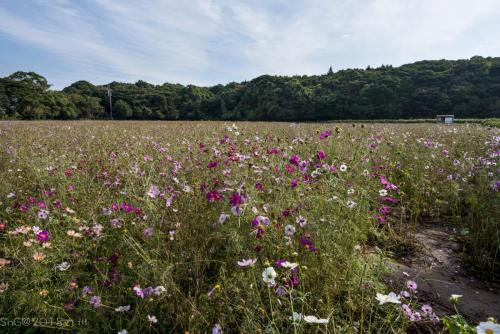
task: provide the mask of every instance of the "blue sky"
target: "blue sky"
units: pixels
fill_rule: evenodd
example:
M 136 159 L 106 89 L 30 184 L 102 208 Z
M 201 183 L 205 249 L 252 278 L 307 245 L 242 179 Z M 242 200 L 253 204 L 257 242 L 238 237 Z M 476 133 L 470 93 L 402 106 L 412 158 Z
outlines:
M 469 58 L 475 55 L 488 56 L 500 56 L 500 1 L 496 0 L 265 0 L 244 1 L 228 0 L 212 1 L 168 0 L 162 1 L 131 0 L 0 0 L 0 77 L 18 70 L 35 71 L 45 76 L 55 89 L 60 89 L 82 78 L 98 85 L 113 81 L 134 82 L 140 79 L 159 84 L 166 82 L 207 86 L 221 83 L 248 80 L 263 74 L 289 75 L 325 73 L 330 65 L 336 70 L 355 67 L 378 66 L 385 64 L 398 65 L 424 59 L 450 59 Z

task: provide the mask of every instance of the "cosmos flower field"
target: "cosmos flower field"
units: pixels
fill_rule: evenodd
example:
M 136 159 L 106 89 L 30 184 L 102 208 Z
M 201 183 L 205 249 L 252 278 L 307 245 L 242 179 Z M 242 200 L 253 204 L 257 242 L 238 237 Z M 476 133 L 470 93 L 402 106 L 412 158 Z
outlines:
M 442 332 L 448 315 L 434 311 L 433 304 L 419 298 L 418 287 L 411 276 L 406 281 L 387 283 L 390 270 L 386 260 L 402 249 L 411 249 L 413 231 L 428 217 L 455 225 L 463 234 L 464 261 L 488 277 L 496 277 L 499 264 L 499 179 L 500 129 L 468 124 L 446 126 L 435 124 L 334 124 L 195 122 L 39 122 L 0 122 L 0 304 L 2 332 L 22 332 L 33 326 L 40 332 L 60 331 L 91 333 L 363 333 Z M 484 319 L 483 327 L 499 325 Z

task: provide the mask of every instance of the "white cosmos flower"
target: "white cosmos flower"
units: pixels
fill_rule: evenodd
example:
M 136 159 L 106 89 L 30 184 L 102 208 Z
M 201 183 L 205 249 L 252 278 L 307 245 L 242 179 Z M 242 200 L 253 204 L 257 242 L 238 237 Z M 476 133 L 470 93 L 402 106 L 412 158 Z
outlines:
M 69 269 L 70 268 L 70 264 L 69 263 L 65 261 L 66 262 L 63 262 L 56 266 L 60 271 L 65 271 Z
M 449 297 L 450 301 L 450 302 L 454 303 L 458 302 L 458 299 L 462 297 L 463 297 L 463 295 L 455 294 L 451 294 L 450 299 Z
M 302 216 L 298 216 L 296 219 L 296 223 L 300 225 L 300 227 L 304 228 L 307 224 L 307 220 L 306 218 Z
M 243 212 L 243 208 L 241 208 L 237 206 L 233 206 L 231 209 L 231 213 L 236 216 L 240 216 Z
M 500 324 L 495 323 L 491 321 L 486 321 L 488 322 L 480 322 L 478 326 L 476 328 L 477 333 L 480 334 L 499 334 L 500 332 Z
M 160 295 L 167 290 L 166 289 L 165 287 L 160 285 L 161 286 L 157 286 L 153 289 L 153 293 L 157 296 L 161 296 Z
M 301 313 L 293 312 L 292 317 L 291 315 L 290 320 L 297 321 L 301 321 L 303 317 L 303 315 Z
M 388 193 L 386 189 L 382 189 L 380 190 L 379 191 L 379 195 L 382 197 L 387 196 Z
M 229 219 L 229 215 L 225 214 L 226 213 L 221 213 L 221 215 L 219 217 L 219 224 L 223 224 L 227 219 L 228 217 Z
M 322 318 L 318 318 L 315 316 L 311 315 L 307 315 L 305 316 L 300 313 L 295 312 L 294 311 L 292 315 L 289 319 L 295 322 L 301 321 L 303 320 L 308 323 L 325 324 L 329 322 L 329 319 Z
M 130 305 L 126 305 L 124 306 L 120 306 L 116 308 L 115 309 L 116 312 L 128 312 L 130 309 Z
M 393 292 L 391 292 L 387 295 L 384 295 L 380 293 L 378 293 L 376 294 L 376 298 L 379 302 L 379 305 L 382 305 L 386 303 L 392 303 L 399 304 L 401 303 L 400 298 L 401 297 L 397 295 Z
M 322 318 L 320 319 L 315 316 L 311 315 L 307 316 L 304 316 L 304 321 L 308 322 L 306 323 L 311 323 L 324 324 L 329 322 L 329 319 Z
M 351 209 L 355 207 L 357 204 L 357 203 L 351 200 L 348 200 L 346 203 L 347 207 Z
M 263 210 L 267 213 L 269 211 L 270 207 L 270 205 L 268 204 L 264 204 L 263 206 Z
M 153 324 L 153 323 L 157 323 L 158 322 L 158 318 L 157 320 L 156 316 L 147 315 L 147 318 L 149 322 Z
M 273 267 L 267 267 L 262 273 L 262 277 L 263 281 L 269 285 L 274 285 L 275 283 L 275 279 L 277 276 L 277 274 Z
M 286 236 L 293 236 L 295 234 L 296 230 L 296 228 L 292 225 L 288 224 L 290 225 L 286 225 L 284 229 L 284 232 Z
M 286 262 L 281 263 L 281 266 L 285 268 L 293 269 L 297 267 L 298 265 L 298 263 L 292 263 L 288 261 L 284 261 Z
M 342 164 L 339 169 L 341 170 L 339 171 L 345 172 L 347 169 L 347 165 L 343 164 Z

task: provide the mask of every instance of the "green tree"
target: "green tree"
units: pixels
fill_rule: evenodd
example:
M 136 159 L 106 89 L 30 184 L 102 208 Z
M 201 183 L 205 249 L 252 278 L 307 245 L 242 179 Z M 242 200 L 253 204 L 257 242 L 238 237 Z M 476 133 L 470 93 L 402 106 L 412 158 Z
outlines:
M 113 108 L 113 113 L 116 118 L 121 119 L 127 119 L 133 116 L 133 111 L 132 109 L 125 101 L 121 100 L 118 100 L 114 103 Z
M 87 119 L 96 119 L 105 117 L 104 108 L 102 105 L 102 99 L 97 97 L 82 95 L 74 93 L 67 94 L 69 99 L 74 105 L 78 113 L 80 118 Z

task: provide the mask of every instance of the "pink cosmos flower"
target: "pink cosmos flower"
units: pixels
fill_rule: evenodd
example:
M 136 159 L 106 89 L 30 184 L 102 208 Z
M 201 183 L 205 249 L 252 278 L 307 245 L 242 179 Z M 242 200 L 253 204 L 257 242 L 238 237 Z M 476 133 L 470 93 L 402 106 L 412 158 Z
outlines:
M 88 286 L 84 286 L 82 290 L 82 296 L 85 296 L 92 293 L 92 289 Z
M 237 261 L 237 263 L 240 267 L 244 267 L 251 266 L 255 264 L 257 260 L 256 258 L 252 259 L 243 259 L 239 261 Z
M 423 305 L 422 305 L 421 309 L 424 315 L 431 315 L 433 311 L 432 307 L 430 305 L 426 304 L 425 304 Z
M 144 229 L 143 234 L 147 237 L 151 237 L 153 234 L 153 228 L 151 227 L 147 227 L 149 228 Z
M 325 151 L 321 150 L 320 149 L 317 153 L 317 158 L 320 160 L 324 159 L 325 157 L 326 159 L 326 155 Z
M 405 291 L 401 291 L 400 294 L 400 296 L 405 298 L 409 298 L 410 296 L 409 292 Z
M 113 218 L 115 219 L 111 219 L 109 222 L 113 227 L 118 228 L 122 226 L 121 223 L 121 222 L 119 218 Z
M 155 185 L 151 185 L 147 193 L 147 197 L 148 196 L 151 198 L 157 198 L 160 193 L 160 192 L 159 188 Z
M 377 221 L 381 223 L 385 223 L 387 220 L 385 215 L 383 215 L 375 214 L 374 217 Z
M 143 298 L 144 298 L 144 294 L 142 289 L 141 289 L 139 285 L 134 285 L 133 290 L 138 297 Z
M 285 164 L 285 168 L 288 173 L 292 173 L 295 172 L 295 167 L 291 165 L 287 164 L 286 166 Z
M 414 281 L 410 280 L 409 279 L 406 283 L 407 288 L 411 291 L 414 292 L 418 291 L 417 290 L 417 283 Z
M 406 304 L 402 304 L 402 307 L 401 305 L 404 314 L 409 318 L 411 318 L 413 314 L 413 312 L 410 307 Z
M 95 308 L 99 308 L 101 305 L 101 297 L 99 296 L 92 296 L 89 301 L 90 305 L 94 307 Z
M 274 154 L 278 154 L 280 153 L 280 149 L 278 148 L 274 148 L 270 149 L 269 151 L 269 149 L 265 152 L 269 155 Z

